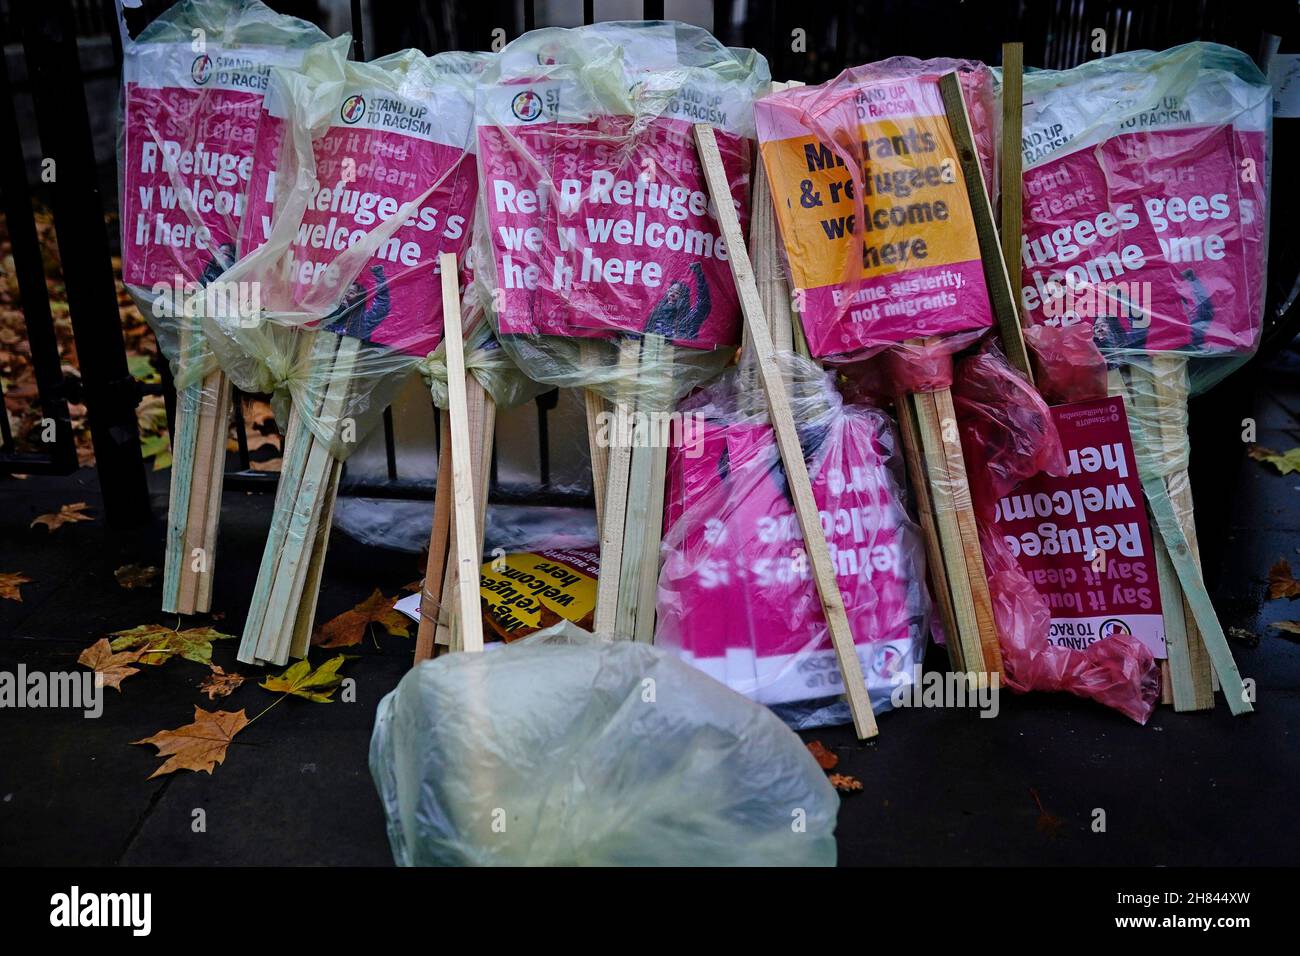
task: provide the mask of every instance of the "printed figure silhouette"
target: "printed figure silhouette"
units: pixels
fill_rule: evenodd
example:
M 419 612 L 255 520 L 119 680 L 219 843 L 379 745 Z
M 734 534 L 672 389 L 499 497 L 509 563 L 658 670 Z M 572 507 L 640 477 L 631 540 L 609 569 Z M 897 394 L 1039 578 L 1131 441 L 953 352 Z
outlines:
M 326 327 L 331 331 L 367 341 L 382 321 L 388 316 L 390 309 L 390 295 L 386 278 L 381 266 L 371 266 L 371 272 L 374 277 L 374 288 L 370 293 L 359 280 L 353 282 L 344 296 L 339 308 L 329 317 L 330 321 Z
M 1199 350 L 1204 344 L 1205 336 L 1214 320 L 1214 307 L 1209 294 L 1193 270 L 1187 268 L 1181 276 L 1189 283 L 1194 298 L 1190 304 L 1189 317 L 1191 329 L 1190 348 Z M 1183 298 L 1184 308 L 1188 306 L 1187 300 Z
M 223 243 L 212 259 L 204 268 L 199 278 L 199 283 L 204 287 L 219 277 L 234 263 L 236 256 L 235 246 L 231 243 Z
M 696 300 L 692 307 L 690 290 L 686 283 L 678 280 L 673 281 L 648 317 L 644 331 L 648 334 L 656 334 L 669 339 L 692 340 L 698 337 L 701 328 L 711 309 L 710 294 L 701 263 L 695 262 L 690 267 L 696 285 Z

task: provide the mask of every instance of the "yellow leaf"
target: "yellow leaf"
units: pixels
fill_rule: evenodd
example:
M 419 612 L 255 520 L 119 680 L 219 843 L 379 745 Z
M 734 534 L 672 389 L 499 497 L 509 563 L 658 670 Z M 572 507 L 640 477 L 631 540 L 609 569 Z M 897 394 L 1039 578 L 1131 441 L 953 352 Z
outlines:
M 168 760 L 151 775 L 149 779 L 183 769 L 212 773 L 215 765 L 224 762 L 227 749 L 235 735 L 249 723 L 244 710 L 236 712 L 208 712 L 196 706 L 193 723 L 170 730 L 162 730 L 150 737 L 132 742 L 139 745 L 150 744 L 156 746 L 159 756 L 169 756 Z
M 98 642 L 83 650 L 77 659 L 79 663 L 102 675 L 103 685 L 121 691 L 120 684 L 123 679 L 139 672 L 138 668 L 129 665 L 138 663 L 143 651 L 131 651 L 114 653 L 107 638 L 101 638 Z
M 349 655 L 339 654 L 313 670 L 307 660 L 298 661 L 281 674 L 267 679 L 260 684 L 262 688 L 275 692 L 282 692 L 317 702 L 331 702 L 331 696 L 344 679 L 336 672 L 345 660 L 350 659 Z
M 152 665 L 160 663 L 174 653 L 188 660 L 206 665 L 211 663 L 212 640 L 233 639 L 234 635 L 221 633 L 210 627 L 193 628 L 182 631 L 177 631 L 161 625 L 141 625 L 134 628 L 111 633 L 113 650 L 141 649 L 145 652 L 140 663 Z
M 1254 459 L 1271 464 L 1283 475 L 1293 472 L 1300 472 L 1300 447 L 1293 448 L 1281 453 L 1265 447 L 1256 445 L 1251 447 L 1248 451 L 1249 456 Z
M 22 599 L 19 586 L 26 583 L 31 583 L 31 579 L 20 573 L 0 573 L 0 598 L 10 599 L 21 603 Z
M 59 512 L 41 515 L 32 521 L 31 526 L 45 525 L 50 533 L 65 524 L 93 520 L 92 517 L 83 513 L 88 506 L 86 502 L 76 502 L 78 503 L 64 505 L 60 508 Z

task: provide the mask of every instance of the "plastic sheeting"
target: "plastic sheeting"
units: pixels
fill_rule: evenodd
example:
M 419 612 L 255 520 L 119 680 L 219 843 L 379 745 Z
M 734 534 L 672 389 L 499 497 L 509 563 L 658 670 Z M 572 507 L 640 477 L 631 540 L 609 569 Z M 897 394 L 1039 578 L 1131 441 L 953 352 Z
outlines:
M 805 727 L 809 702 L 839 697 L 843 686 L 761 391 L 745 370 L 739 368 L 682 404 L 680 428 L 670 454 L 656 641 L 736 691 L 769 705 L 796 705 Z M 896 434 L 888 417 L 877 409 L 843 405 L 828 375 L 804 358 L 781 355 L 817 506 L 875 712 L 889 710 L 891 693 L 920 664 L 928 631 L 930 604 L 925 585 L 925 561 L 919 531 L 906 514 Z M 847 705 L 825 709 L 813 723 L 847 722 Z
M 531 378 L 548 384 L 591 388 L 616 401 L 636 397 L 642 409 L 668 410 L 679 397 L 723 368 L 739 339 L 740 313 L 726 246 L 709 206 L 710 199 L 693 143 L 692 124 L 713 124 L 742 225 L 747 221 L 754 99 L 770 82 L 766 62 L 755 51 L 727 49 L 702 29 L 678 23 L 638 22 L 533 31 L 507 45 L 485 70 L 477 97 L 481 214 L 475 242 L 482 298 L 505 349 Z M 642 351 L 641 336 L 657 340 Z
M 490 653 L 453 653 L 417 666 L 380 702 L 370 748 L 370 768 L 384 805 L 394 857 L 398 865 L 834 865 L 838 798 L 803 743 L 771 713 L 716 683 L 662 649 L 632 642 L 604 643 L 572 625 L 564 624 Z

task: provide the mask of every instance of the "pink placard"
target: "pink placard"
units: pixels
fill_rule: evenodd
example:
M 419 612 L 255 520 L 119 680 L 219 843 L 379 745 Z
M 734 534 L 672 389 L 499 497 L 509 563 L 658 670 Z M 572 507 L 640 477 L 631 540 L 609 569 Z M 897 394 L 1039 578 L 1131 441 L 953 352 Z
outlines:
M 1051 408 L 1066 457 L 1067 474 L 1058 478 L 1039 473 L 996 502 L 995 526 L 1031 583 L 1048 604 L 1053 618 L 1048 642 L 1080 650 L 1103 638 L 1122 633 L 1134 635 L 1158 658 L 1165 658 L 1164 627 L 1152 541 L 1123 400 L 1117 396 Z
M 728 262 L 728 251 L 714 216 L 688 121 L 659 117 L 633 132 L 629 116 L 611 116 L 583 122 L 539 122 L 512 127 L 479 126 L 479 151 L 501 333 L 605 338 L 621 332 L 662 334 L 678 345 L 706 349 L 736 344 L 739 333 L 739 305 Z M 718 129 L 717 140 L 742 226 L 748 221 L 747 195 L 751 143 L 743 138 Z M 515 105 L 527 116 L 535 114 L 524 99 Z M 537 94 L 523 87 L 517 97 Z

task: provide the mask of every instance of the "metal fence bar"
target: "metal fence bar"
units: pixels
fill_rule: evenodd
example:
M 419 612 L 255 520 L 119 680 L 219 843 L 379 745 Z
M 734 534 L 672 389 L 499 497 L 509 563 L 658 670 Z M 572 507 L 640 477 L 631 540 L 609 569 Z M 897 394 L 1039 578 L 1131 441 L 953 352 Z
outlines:
M 42 415 L 54 423 L 53 443 L 47 443 L 45 454 L 22 453 L 17 450 L 0 393 L 0 421 L 3 425 L 3 443 L 0 447 L 0 471 L 7 473 L 69 474 L 77 468 L 77 458 L 60 359 L 30 194 L 7 61 L 0 62 L 0 183 L 6 224 L 12 251 Z M 8 38 L 4 23 L 0 22 L 0 57 Z
M 45 0 L 22 5 L 21 17 L 24 47 L 43 154 L 55 163 L 51 195 L 57 238 L 107 520 L 116 524 L 142 523 L 150 519 L 149 498 L 136 418 L 141 391 L 129 372 L 119 315 L 110 246 L 107 238 L 70 0 Z

